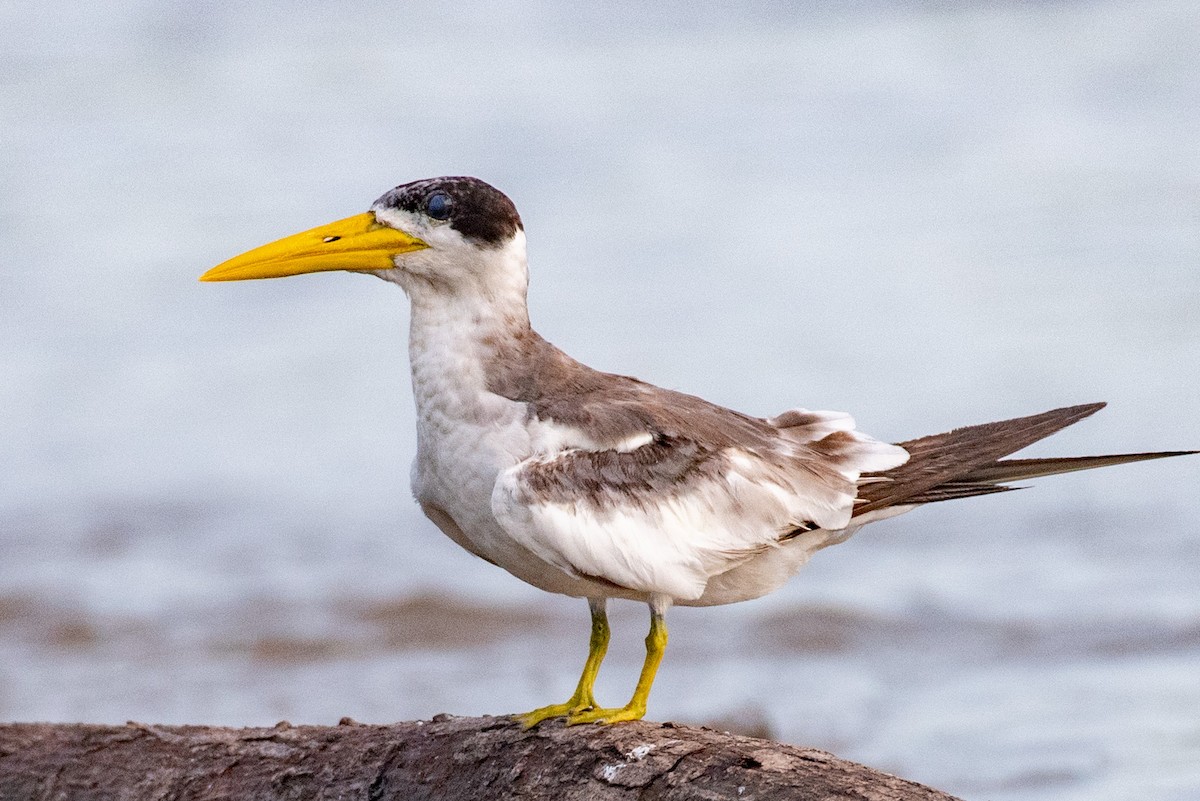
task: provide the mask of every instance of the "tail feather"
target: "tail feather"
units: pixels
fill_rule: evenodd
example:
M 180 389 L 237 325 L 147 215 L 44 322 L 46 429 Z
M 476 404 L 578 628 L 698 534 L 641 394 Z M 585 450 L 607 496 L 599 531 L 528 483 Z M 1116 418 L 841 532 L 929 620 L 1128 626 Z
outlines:
M 1196 454 L 1198 451 L 1166 451 L 1081 457 L 1069 457 L 1026 459 L 1005 459 L 974 470 L 963 479 L 967 480 L 991 483 L 1035 478 L 1103 467 L 1178 456 Z
M 1062 408 L 1031 416 L 967 427 L 900 443 L 910 454 L 909 461 L 897 468 L 876 474 L 865 474 L 854 516 L 892 506 L 921 504 L 1002 492 L 1017 489 L 1000 483 L 1113 465 L 1197 453 L 1193 451 L 1179 451 L 1082 457 L 1027 459 L 1002 459 L 1104 408 L 1103 402 Z

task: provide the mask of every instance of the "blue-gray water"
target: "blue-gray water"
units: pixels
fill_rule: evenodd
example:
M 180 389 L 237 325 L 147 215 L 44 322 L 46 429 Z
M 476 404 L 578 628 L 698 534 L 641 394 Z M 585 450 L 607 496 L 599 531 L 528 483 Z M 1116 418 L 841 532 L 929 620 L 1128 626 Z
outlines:
M 404 353 L 407 312 L 401 292 L 369 277 L 334 274 L 231 286 L 196 283 L 205 268 L 265 240 L 356 212 L 393 184 L 440 173 L 479 174 L 516 200 L 530 235 L 534 324 L 578 358 L 764 415 L 797 405 L 852 410 L 865 430 L 892 440 L 1080 401 L 1109 400 L 1109 409 L 1031 451 L 1040 454 L 1200 447 L 1200 14 L 1192 0 L 1023 3 L 752 3 L 738 10 L 630 3 L 564 10 L 556 3 L 120 3 L 4 4 L 0 23 L 0 719 L 229 723 L 372 721 L 523 710 L 567 696 L 584 656 L 585 604 L 542 595 L 456 549 L 414 510 L 406 480 L 415 440 Z M 671 646 L 651 701 L 650 717 L 730 725 L 829 750 L 975 799 L 1194 799 L 1200 792 L 1200 458 L 1048 479 L 1028 491 L 931 508 L 871 528 L 818 558 L 781 593 L 737 608 L 674 611 Z M 600 680 L 602 700 L 621 701 L 634 684 L 645 623 L 641 608 L 617 606 L 617 642 Z

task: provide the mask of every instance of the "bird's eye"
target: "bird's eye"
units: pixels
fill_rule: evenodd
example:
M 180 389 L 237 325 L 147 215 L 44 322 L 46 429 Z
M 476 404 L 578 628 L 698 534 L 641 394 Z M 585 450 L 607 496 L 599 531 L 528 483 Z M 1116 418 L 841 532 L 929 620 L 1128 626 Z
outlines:
M 452 202 L 450 197 L 444 192 L 435 192 L 426 199 L 426 212 L 428 216 L 436 220 L 447 220 L 450 216 Z

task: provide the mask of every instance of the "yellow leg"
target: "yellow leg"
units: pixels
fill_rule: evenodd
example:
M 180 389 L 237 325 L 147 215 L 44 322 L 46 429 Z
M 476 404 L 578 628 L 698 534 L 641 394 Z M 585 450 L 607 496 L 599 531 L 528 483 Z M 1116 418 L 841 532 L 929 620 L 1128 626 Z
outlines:
M 646 657 L 633 696 L 626 706 L 618 708 L 596 708 L 586 709 L 568 714 L 567 725 L 591 722 L 608 723 L 637 720 L 644 717 L 649 694 L 658 668 L 661 662 L 668 639 L 665 621 L 665 609 L 661 609 L 659 604 L 652 604 L 650 631 L 646 639 Z
M 530 728 L 549 718 L 573 715 L 595 707 L 593 692 L 594 684 L 601 664 L 605 656 L 610 638 L 610 630 L 605 609 L 605 598 L 589 599 L 592 623 L 588 655 L 578 684 L 573 694 L 565 703 L 546 706 L 524 714 L 516 716 L 525 728 Z

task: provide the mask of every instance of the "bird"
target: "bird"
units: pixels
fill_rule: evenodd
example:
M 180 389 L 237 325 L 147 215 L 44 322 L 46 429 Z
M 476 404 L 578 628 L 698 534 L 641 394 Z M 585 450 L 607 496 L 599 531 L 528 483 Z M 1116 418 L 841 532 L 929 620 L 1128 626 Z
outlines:
M 591 623 L 588 652 L 578 684 L 569 699 L 516 716 L 527 728 L 560 717 L 567 725 L 641 720 L 667 644 L 666 614 L 672 606 L 711 606 L 752 600 L 779 589 L 820 549 L 843 542 L 865 525 L 931 503 L 1010 491 L 1012 481 L 1197 452 L 1171 451 L 1060 458 L 1005 458 L 1101 409 L 1104 403 L 1077 405 L 890 444 L 859 431 L 850 414 L 795 408 L 766 419 L 733 411 L 701 398 L 586 366 L 541 337 L 531 326 L 527 305 L 528 267 L 524 225 L 512 200 L 478 178 L 450 176 L 407 182 L 383 194 L 367 212 L 283 238 L 223 262 L 200 276 L 203 282 L 271 278 L 326 271 L 368 273 L 400 286 L 410 301 L 409 357 L 416 415 L 417 449 L 411 472 L 412 493 L 425 515 L 460 547 L 544 591 L 588 600 Z M 616 708 L 598 705 L 593 688 L 611 637 L 606 604 L 611 598 L 647 603 L 651 615 L 645 658 L 629 703 Z

